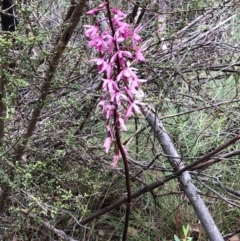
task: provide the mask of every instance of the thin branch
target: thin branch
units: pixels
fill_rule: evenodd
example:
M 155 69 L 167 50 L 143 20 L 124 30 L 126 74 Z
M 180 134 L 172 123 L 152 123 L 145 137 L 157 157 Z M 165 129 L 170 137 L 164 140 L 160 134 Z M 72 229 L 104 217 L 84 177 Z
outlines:
M 187 170 L 188 170 L 198 164 L 199 164 L 199 160 L 203 161 L 209 158 L 213 155 L 217 153 L 222 148 L 226 146 L 226 143 L 225 144 L 218 148 L 214 151 L 206 155 L 202 158 L 195 162 L 187 166 L 186 167 L 175 172 L 173 174 L 166 177 L 150 184 L 132 193 L 131 197 L 133 199 L 143 194 L 151 191 L 155 189 L 156 188 L 158 188 L 166 183 L 171 180 L 178 177 L 180 175 Z M 120 199 L 115 201 L 110 205 L 100 210 L 84 219 L 83 219 L 78 223 L 82 224 L 85 224 L 106 213 L 112 210 L 113 209 L 118 207 L 127 201 L 127 197 L 124 197 Z M 230 143 L 234 141 L 230 139 Z M 170 155 L 166 155 L 166 156 L 171 157 Z M 181 158 L 176 159 L 179 161 L 180 159 Z M 228 145 L 229 143 L 229 142 L 227 142 Z
M 238 151 L 235 151 L 228 153 L 216 158 L 208 160 L 209 161 L 205 161 L 202 163 L 198 164 L 192 168 L 188 169 L 192 171 L 199 169 L 197 170 L 202 169 L 204 169 L 210 166 L 211 165 L 219 162 L 226 159 L 227 158 L 231 158 L 229 157 L 240 155 L 240 150 L 236 150 Z
M 237 136 L 229 140 L 225 143 L 220 146 L 211 152 L 205 155 L 201 158 L 193 163 L 188 165 L 181 169 L 184 171 L 190 170 L 196 168 L 194 167 L 199 165 L 198 164 L 202 163 L 208 160 L 213 156 L 220 152 L 221 151 L 225 149 L 229 146 L 233 144 L 239 140 L 240 140 L 240 135 L 237 135 Z
M 240 99 L 236 99 L 238 100 L 233 100 L 225 101 L 218 103 L 214 104 L 214 105 L 212 104 L 200 107 L 187 111 L 181 112 L 176 114 L 168 115 L 161 117 L 160 120 L 164 120 L 165 119 L 179 116 L 188 114 L 196 112 L 202 110 L 209 109 L 213 107 L 216 107 L 227 104 L 240 102 Z
M 31 137 L 35 128 L 42 109 L 44 107 L 45 103 L 52 80 L 61 58 L 66 47 L 79 21 L 83 11 L 85 4 L 85 0 L 79 0 L 76 4 L 73 12 L 72 13 L 71 18 L 69 12 L 66 16 L 70 17 L 68 23 L 66 27 L 59 38 L 55 47 L 55 53 L 50 61 L 48 70 L 46 71 L 46 75 L 43 83 L 41 88 L 41 92 L 34 110 L 30 121 L 28 125 L 26 133 L 24 135 L 22 144 L 19 145 L 16 151 L 16 159 L 19 161 L 25 149 L 25 147 L 28 142 L 29 137 Z M 70 6 L 70 11 L 72 11 L 74 7 Z M 67 20 L 67 18 L 64 19 Z
M 115 201 L 110 205 L 100 210 L 84 219 L 82 219 L 79 223 L 83 225 L 108 212 L 116 208 L 125 203 L 126 203 L 127 199 L 127 197 L 124 197 L 120 199 Z M 151 191 L 163 185 L 167 182 L 177 177 L 175 174 L 174 174 L 166 177 L 162 179 L 152 183 L 136 191 L 131 194 L 131 198 L 133 199 L 143 194 Z M 180 171 L 178 174 L 181 173 Z
M 194 173 L 195 178 L 204 186 L 209 190 L 212 192 L 221 199 L 225 202 L 234 206 L 240 208 L 240 206 L 233 202 L 229 200 L 225 197 L 221 195 L 216 191 L 212 188 L 210 187 L 206 184 L 195 174 Z
M 78 240 L 77 240 L 69 236 L 62 230 L 56 228 L 48 222 L 42 219 L 39 219 L 39 218 L 36 214 L 30 213 L 26 210 L 24 209 L 19 210 L 25 215 L 28 217 L 30 217 L 32 219 L 37 219 L 37 221 L 41 223 L 43 226 L 52 231 L 62 240 L 69 241 L 80 241 Z
M 236 231 L 223 235 L 224 239 L 230 238 L 235 235 L 240 233 L 240 229 L 236 230 Z
M 57 43 L 55 47 L 54 54 L 49 63 L 49 66 L 46 72 L 46 77 L 45 75 L 44 81 L 41 88 L 41 93 L 39 97 L 34 110 L 32 114 L 31 120 L 29 121 L 26 133 L 23 135 L 23 139 L 21 143 L 17 147 L 15 153 L 15 160 L 19 160 L 24 167 L 25 163 L 21 162 L 21 158 L 23 154 L 29 139 L 32 135 L 42 110 L 45 104 L 46 99 L 48 95 L 48 92 L 50 88 L 52 79 L 53 79 L 54 75 L 59 63 L 65 49 L 73 33 L 73 32 L 77 25 L 83 12 L 83 9 L 85 5 L 85 0 L 79 0 L 76 4 L 73 13 L 72 11 L 74 7 L 70 6 L 70 12 L 72 12 L 71 17 L 68 10 L 67 16 L 70 18 L 66 27 L 62 32 Z M 2 197 L 0 205 L 2 210 L 4 210 L 6 203 L 7 197 L 9 196 L 11 188 L 7 186 Z M 10 180 L 14 181 L 14 171 L 12 167 L 9 171 Z

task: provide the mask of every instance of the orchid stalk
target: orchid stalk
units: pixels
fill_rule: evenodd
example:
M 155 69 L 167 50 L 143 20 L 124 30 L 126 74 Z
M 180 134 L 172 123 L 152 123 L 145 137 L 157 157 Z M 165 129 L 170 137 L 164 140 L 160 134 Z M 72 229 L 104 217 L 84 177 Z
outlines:
M 131 202 L 131 196 L 130 181 L 128 163 L 126 155 L 126 149 L 121 143 L 120 130 L 127 131 L 127 121 L 135 114 L 140 112 L 138 105 L 142 104 L 137 97 L 142 97 L 143 93 L 140 87 L 141 83 L 146 82 L 146 80 L 140 79 L 137 75 L 137 69 L 131 66 L 134 64 L 145 60 L 143 52 L 146 48 L 146 44 L 142 44 L 142 39 L 138 32 L 143 28 L 140 26 L 135 28 L 124 21 L 126 14 L 114 7 L 110 7 L 109 0 L 100 4 L 98 7 L 87 12 L 88 15 L 96 15 L 103 11 L 107 17 L 92 25 L 85 26 L 85 34 L 88 38 L 88 47 L 95 49 L 99 56 L 89 61 L 95 62 L 98 68 L 98 73 L 103 74 L 102 83 L 102 89 L 104 94 L 101 100 L 98 104 L 106 118 L 106 126 L 107 136 L 103 145 L 107 154 L 113 142 L 114 146 L 114 153 L 112 166 L 116 167 L 120 158 L 122 158 L 124 163 L 128 201 L 127 205 L 123 238 L 122 240 L 126 240 Z M 101 28 L 102 21 L 106 22 L 108 27 L 103 30 Z

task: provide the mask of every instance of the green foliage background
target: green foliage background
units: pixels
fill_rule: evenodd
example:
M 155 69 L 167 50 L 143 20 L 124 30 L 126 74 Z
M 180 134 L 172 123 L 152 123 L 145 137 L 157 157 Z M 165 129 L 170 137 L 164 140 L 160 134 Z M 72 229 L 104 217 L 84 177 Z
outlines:
M 16 147 L 24 141 L 24 135 L 41 92 L 41 86 L 51 59 L 55 53 L 55 41 L 65 27 L 63 20 L 69 6 L 69 1 L 25 1 L 16 1 L 16 10 L 20 21 L 17 30 L 13 33 L 0 33 L 0 62 L 2 93 L 1 105 L 3 109 L 1 119 L 4 123 L 4 135 L 1 139 L 0 154 L 0 187 L 9 186 L 12 191 L 1 214 L 0 234 L 3 240 L 50 240 L 61 240 L 56 230 L 45 226 L 46 222 L 57 229 L 78 240 L 120 240 L 124 225 L 125 205 L 120 206 L 84 225 L 79 222 L 102 208 L 106 207 L 125 195 L 124 171 L 122 163 L 115 169 L 111 168 L 113 149 L 107 155 L 102 148 L 106 134 L 104 118 L 96 106 L 102 94 L 100 88 L 101 76 L 97 74 L 97 68 L 88 62 L 96 54 L 91 50 L 86 48 L 86 40 L 83 33 L 85 24 L 92 24 L 91 20 L 83 14 L 65 51 L 55 73 L 48 96 L 33 134 L 30 138 L 20 162 L 15 160 Z M 148 83 L 142 87 L 146 95 L 144 101 L 152 106 L 171 137 L 184 163 L 189 164 L 239 134 L 239 39 L 239 6 L 233 1 L 222 3 L 214 1 L 185 1 L 166 2 L 166 9 L 154 1 L 140 1 L 140 11 L 147 8 L 142 20 L 144 41 L 149 41 L 149 46 L 146 52 L 147 62 L 137 66 L 140 77 L 148 79 Z M 172 180 L 162 186 L 135 199 L 131 212 L 128 240 L 171 240 L 175 234 L 180 238 L 184 238 L 181 227 L 189 225 L 191 236 L 195 232 L 201 240 L 206 240 L 205 234 L 192 208 L 177 181 Z M 225 234 L 238 230 L 239 220 L 239 174 L 238 154 L 239 142 L 218 154 L 215 158 L 221 158 L 220 162 L 204 169 L 191 172 L 192 178 L 201 191 L 201 196 L 207 204 L 221 232 Z M 137 190 L 173 172 L 153 132 L 142 115 L 137 115 L 129 121 L 127 132 L 122 133 L 122 141 L 128 148 L 132 190 Z M 165 13 L 167 10 L 166 27 L 161 37 L 157 33 L 157 16 Z M 214 11 L 191 27 L 186 28 L 193 21 L 214 7 Z M 118 2 L 129 14 L 133 8 L 132 2 L 128 1 Z M 84 11 L 96 4 L 89 1 Z M 223 157 L 230 152 L 237 153 L 229 158 Z M 168 49 L 162 48 L 165 43 Z

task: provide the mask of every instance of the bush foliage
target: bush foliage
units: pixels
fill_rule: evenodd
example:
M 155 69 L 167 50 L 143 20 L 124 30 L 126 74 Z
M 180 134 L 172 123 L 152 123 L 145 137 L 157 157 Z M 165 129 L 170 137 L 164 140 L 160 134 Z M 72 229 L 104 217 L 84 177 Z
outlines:
M 88 222 L 84 219 L 115 203 L 126 194 L 124 169 L 121 160 L 116 168 L 112 168 L 113 148 L 106 155 L 103 144 L 106 137 L 105 118 L 97 106 L 102 96 L 101 85 L 101 75 L 90 60 L 96 56 L 95 52 L 87 48 L 87 40 L 84 35 L 84 25 L 94 24 L 94 20 L 85 14 L 88 10 L 98 5 L 99 1 L 78 1 L 78 15 L 75 10 L 75 1 L 21 1 L 15 0 L 15 12 L 19 22 L 15 32 L 0 31 L 0 151 L 1 158 L 0 173 L 0 209 L 1 217 L 0 232 L 2 240 L 120 240 L 124 227 L 125 205 L 118 205 Z M 230 139 L 239 135 L 239 76 L 240 72 L 239 51 L 239 4 L 235 1 L 192 1 L 186 0 L 169 2 L 164 0 L 152 1 L 136 1 L 115 1 L 115 5 L 128 14 L 127 21 L 135 26 L 142 24 L 143 41 L 148 43 L 146 54 L 147 61 L 134 64 L 141 79 L 149 79 L 143 86 L 145 96 L 143 101 L 150 106 L 164 125 L 183 161 L 186 165 L 215 150 Z M 206 234 L 176 178 L 160 186 L 133 199 L 127 240 L 173 240 L 175 236 L 184 241 L 183 227 L 189 227 L 188 236 L 196 240 L 207 240 Z M 214 155 L 200 166 L 189 171 L 222 234 L 229 238 L 232 232 L 239 232 L 239 181 L 238 170 L 239 143 L 235 142 Z M 132 191 L 138 190 L 173 173 L 173 169 L 169 163 L 155 134 L 142 114 L 137 114 L 128 121 L 128 130 L 122 133 L 121 140 L 128 150 L 127 156 L 129 165 Z

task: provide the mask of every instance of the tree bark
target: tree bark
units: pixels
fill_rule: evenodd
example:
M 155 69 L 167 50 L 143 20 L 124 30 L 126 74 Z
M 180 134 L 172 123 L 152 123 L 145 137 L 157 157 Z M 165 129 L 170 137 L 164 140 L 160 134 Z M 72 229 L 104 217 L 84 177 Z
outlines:
M 209 211 L 201 197 L 197 188 L 192 182 L 191 177 L 188 171 L 186 171 L 179 175 L 178 179 L 183 189 L 195 211 L 201 223 L 207 234 L 210 241 L 224 241 L 224 240 L 213 219 Z M 174 169 L 174 171 L 179 171 L 185 167 L 180 157 L 177 152 L 175 147 L 165 129 L 162 123 L 159 119 L 154 111 L 150 108 L 141 106 L 141 110 L 142 112 L 146 118 L 146 119 L 152 128 L 164 152 L 168 157 L 169 162 Z

